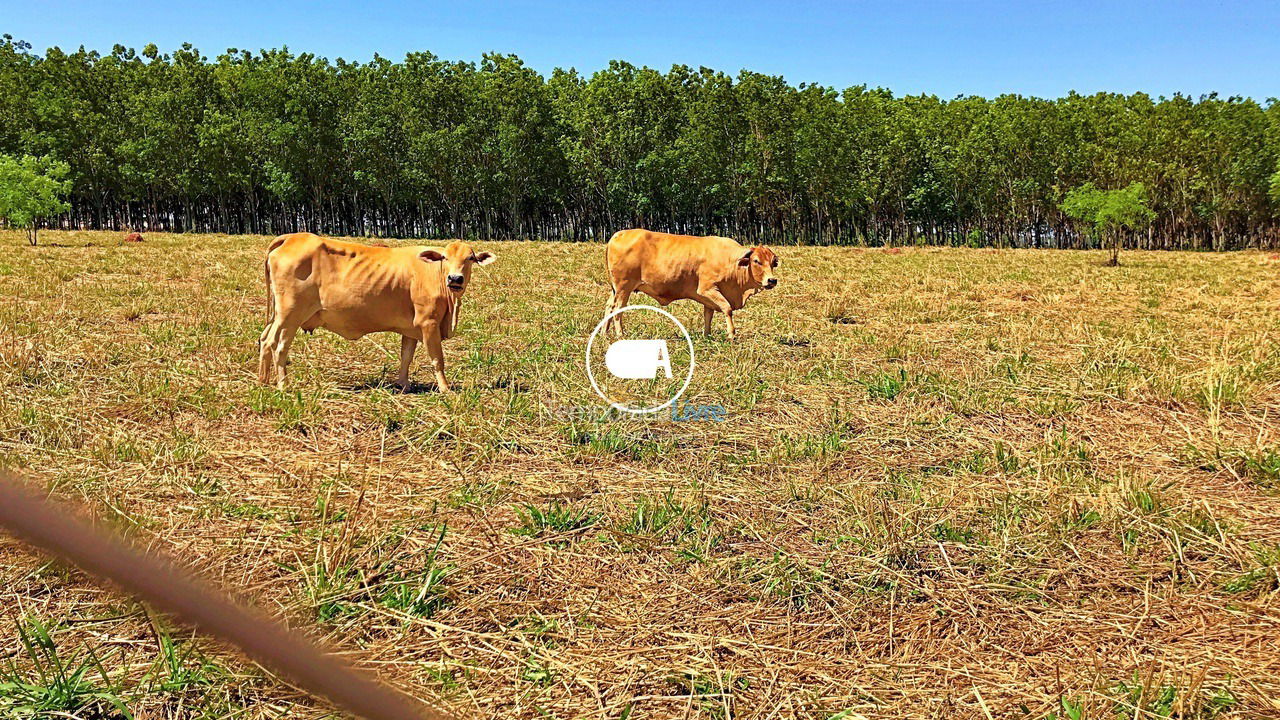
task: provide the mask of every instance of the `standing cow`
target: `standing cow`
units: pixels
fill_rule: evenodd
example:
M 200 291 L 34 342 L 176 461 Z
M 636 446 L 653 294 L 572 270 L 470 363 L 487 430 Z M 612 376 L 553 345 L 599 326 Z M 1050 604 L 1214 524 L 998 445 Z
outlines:
M 439 391 L 448 392 L 441 341 L 454 335 L 462 296 L 469 282 L 472 266 L 489 264 L 496 259 L 492 252 L 475 252 L 466 242 L 454 241 L 443 247 L 377 247 L 323 238 L 310 233 L 297 233 L 277 237 L 269 247 L 265 264 L 269 321 L 260 338 L 259 381 L 270 385 L 273 371 L 278 374 L 277 385 L 282 390 L 286 385 L 289 350 L 298 328 L 309 331 L 323 327 L 352 341 L 373 332 L 396 332 L 402 336 L 398 382 L 401 389 L 408 387 L 408 371 L 419 342 L 425 342 L 431 358 Z
M 606 314 L 626 306 L 633 291 L 638 290 L 652 297 L 663 307 L 678 299 L 694 299 L 704 306 L 704 332 L 709 335 L 714 314 L 718 311 L 726 315 L 728 339 L 735 339 L 734 312 L 743 308 L 747 299 L 761 289 L 773 289 L 778 284 L 774 273 L 779 260 L 769 248 L 762 246 L 746 248 L 730 238 L 714 236 L 690 236 L 661 233 L 640 229 L 628 229 L 614 234 L 606 247 L 606 262 L 613 291 Z M 622 333 L 621 319 L 618 315 L 608 323 L 616 337 Z

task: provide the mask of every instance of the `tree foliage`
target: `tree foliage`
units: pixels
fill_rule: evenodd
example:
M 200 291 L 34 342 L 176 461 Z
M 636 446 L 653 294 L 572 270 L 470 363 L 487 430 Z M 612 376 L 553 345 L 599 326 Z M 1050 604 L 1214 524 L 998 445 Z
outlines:
M 26 156 L 18 158 L 0 155 L 0 218 L 12 226 L 27 230 L 28 239 L 31 245 L 37 245 L 40 222 L 45 218 L 67 211 L 70 207 L 61 197 L 72 189 L 70 181 L 64 179 L 69 172 L 68 165 L 43 157 Z
M 543 77 L 514 56 L 490 54 L 477 63 L 447 61 L 427 52 L 360 63 L 277 50 L 227 52 L 210 60 L 188 44 L 166 55 L 149 44 L 141 54 L 118 45 L 110 54 L 53 48 L 38 56 L 24 43 L 7 38 L 0 45 L 0 154 L 58 157 L 70 166 L 70 207 L 58 221 L 72 226 L 271 233 L 303 229 L 334 234 L 599 239 L 630 225 L 782 243 L 987 243 L 1076 247 L 1088 242 L 1061 207 L 1067 190 L 1089 184 L 1113 189 L 1141 182 L 1155 216 L 1151 233 L 1125 233 L 1124 243 L 1144 247 L 1220 248 L 1280 244 L 1280 198 L 1273 190 L 1280 151 L 1280 104 L 1237 98 L 1070 93 L 1065 98 L 896 96 L 885 89 L 791 84 L 776 76 L 676 66 L 665 72 L 618 61 L 588 77 L 568 68 Z

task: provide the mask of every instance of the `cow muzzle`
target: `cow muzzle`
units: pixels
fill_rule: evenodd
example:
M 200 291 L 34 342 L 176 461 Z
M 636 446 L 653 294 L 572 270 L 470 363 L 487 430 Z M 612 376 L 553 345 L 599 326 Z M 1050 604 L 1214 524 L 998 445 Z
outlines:
M 463 290 L 465 279 L 462 275 L 449 275 L 447 278 L 447 285 L 449 289 L 458 291 Z
M 777 286 L 778 282 L 777 278 L 770 278 L 765 281 L 763 287 L 766 289 L 773 289 Z

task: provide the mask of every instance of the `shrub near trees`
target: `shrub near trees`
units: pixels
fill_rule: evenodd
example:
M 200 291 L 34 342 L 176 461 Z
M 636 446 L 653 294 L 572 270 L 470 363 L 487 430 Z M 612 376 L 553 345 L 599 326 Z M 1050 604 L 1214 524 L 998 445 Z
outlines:
M 1117 189 L 1141 182 L 1154 216 L 1150 233 L 1123 233 L 1125 247 L 1215 249 L 1280 244 L 1280 199 L 1274 190 L 1280 152 L 1280 103 L 1234 98 L 1071 93 L 1064 98 L 895 96 L 887 90 L 788 84 L 781 77 L 676 66 L 665 72 L 617 61 L 588 77 L 569 69 L 542 76 L 511 55 L 487 55 L 478 63 L 445 61 L 427 52 L 357 63 L 280 50 L 228 52 L 211 59 L 187 45 L 165 55 L 156 48 L 34 53 L 27 44 L 6 37 L 0 53 L 0 154 L 53 156 L 69 164 L 72 187 L 61 223 L 87 227 L 270 233 L 304 229 L 336 234 L 601 240 L 618 228 L 641 225 L 677 232 L 727 234 L 750 242 L 909 243 L 1082 246 L 1089 241 L 1062 207 L 1068 190 L 1086 185 Z
M 1107 266 L 1118 266 L 1120 250 L 1127 236 L 1148 226 L 1155 217 L 1155 213 L 1149 209 L 1145 186 L 1141 183 L 1133 183 L 1124 188 L 1107 191 L 1098 189 L 1089 182 L 1081 187 L 1068 192 L 1060 208 L 1070 217 L 1082 224 L 1086 236 L 1096 241 L 1110 252 Z

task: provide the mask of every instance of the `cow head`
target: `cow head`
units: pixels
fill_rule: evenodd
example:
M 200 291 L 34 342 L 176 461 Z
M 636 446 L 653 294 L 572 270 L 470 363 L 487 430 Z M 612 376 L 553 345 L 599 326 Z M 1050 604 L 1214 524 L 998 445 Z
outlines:
M 748 250 L 737 259 L 737 266 L 747 274 L 747 286 L 755 288 L 773 289 L 777 284 L 777 279 L 774 273 L 779 264 L 778 258 L 773 251 L 764 246 L 757 246 Z
M 447 287 L 460 295 L 465 289 L 469 281 L 471 270 L 474 265 L 488 265 L 497 258 L 492 252 L 475 252 L 469 244 L 461 241 L 453 241 L 442 249 L 428 248 L 420 253 L 419 258 L 428 263 L 441 263 L 440 270 Z

